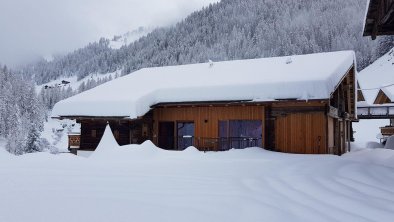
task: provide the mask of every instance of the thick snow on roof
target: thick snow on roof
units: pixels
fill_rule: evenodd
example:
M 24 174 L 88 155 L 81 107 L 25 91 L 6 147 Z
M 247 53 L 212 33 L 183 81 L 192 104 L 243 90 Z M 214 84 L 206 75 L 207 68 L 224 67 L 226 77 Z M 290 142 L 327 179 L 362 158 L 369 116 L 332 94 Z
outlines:
M 393 49 L 369 66 L 367 67 L 358 74 L 358 79 L 361 89 L 367 89 L 362 91 L 367 103 L 369 104 L 373 104 L 379 91 L 380 87 L 389 85 L 394 83 L 394 49 Z M 388 97 L 394 95 L 394 85 L 389 87 L 382 88 L 382 89 Z M 373 90 L 367 90 L 371 88 Z
M 56 104 L 52 113 L 53 117 L 62 116 L 78 116 L 123 117 L 136 118 L 147 113 L 152 105 L 165 102 L 221 101 L 240 100 L 271 101 L 277 99 L 297 99 L 301 100 L 312 99 L 328 99 L 342 77 L 354 63 L 354 51 L 340 51 L 335 52 L 283 57 L 231 61 L 151 68 L 145 68 L 92 89 L 62 101 Z
M 389 99 L 393 102 L 394 102 L 394 86 L 392 86 L 388 87 L 382 88 L 382 90 Z M 393 73 L 393 77 L 394 79 L 394 75 Z

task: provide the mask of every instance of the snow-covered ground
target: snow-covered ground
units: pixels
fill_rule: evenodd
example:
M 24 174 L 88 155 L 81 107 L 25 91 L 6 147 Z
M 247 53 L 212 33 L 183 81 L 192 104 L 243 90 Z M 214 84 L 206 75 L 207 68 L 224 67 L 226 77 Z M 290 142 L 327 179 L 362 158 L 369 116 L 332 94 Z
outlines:
M 330 155 L 296 155 L 271 152 L 258 148 L 202 153 L 191 147 L 182 152 L 160 150 L 149 142 L 139 145 L 117 146 L 111 137 L 106 136 L 96 153 L 87 158 L 65 154 L 53 155 L 46 153 L 31 154 L 15 157 L 0 149 L 0 221 L 68 221 L 210 221 L 392 221 L 394 217 L 394 151 L 382 149 L 365 149 L 349 153 L 341 157 Z
M 357 147 L 368 147 L 369 145 L 373 146 L 372 142 L 376 143 L 380 143 L 381 134 L 380 133 L 380 127 L 382 127 L 390 124 L 389 120 L 382 119 L 368 120 L 364 119 L 362 120 L 361 120 L 357 123 L 353 123 L 353 130 L 355 131 L 354 138 L 355 136 L 355 141 L 354 145 Z M 372 148 L 377 148 L 376 146 L 374 147 L 369 147 Z

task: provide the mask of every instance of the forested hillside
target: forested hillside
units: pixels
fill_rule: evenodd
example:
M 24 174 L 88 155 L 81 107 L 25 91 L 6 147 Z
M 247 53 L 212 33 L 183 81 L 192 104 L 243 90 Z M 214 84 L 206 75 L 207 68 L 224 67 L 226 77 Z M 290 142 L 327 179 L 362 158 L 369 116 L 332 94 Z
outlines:
M 6 138 L 7 142 L 6 149 L 11 153 L 18 155 L 25 153 L 40 151 L 45 148 L 45 146 L 40 138 L 40 134 L 43 129 L 43 125 L 45 114 L 45 110 L 38 99 L 35 90 L 35 85 L 33 81 L 21 77 L 21 75 L 14 74 L 5 67 L 0 67 L 0 138 Z
M 350 49 L 355 50 L 357 54 L 359 70 L 369 64 L 376 58 L 378 42 L 362 37 L 363 19 L 367 0 L 291 0 L 223 0 L 217 3 L 193 13 L 175 26 L 157 29 L 148 35 L 129 45 L 118 49 L 110 49 L 108 40 L 104 39 L 62 57 L 58 57 L 50 62 L 42 61 L 24 68 L 23 72 L 28 75 L 33 75 L 38 83 L 44 83 L 61 76 L 77 75 L 80 79 L 91 73 L 109 73 L 123 68 L 123 75 L 144 67 L 159 66 L 192 63 L 205 62 L 210 59 L 215 61 L 237 59 L 278 56 Z

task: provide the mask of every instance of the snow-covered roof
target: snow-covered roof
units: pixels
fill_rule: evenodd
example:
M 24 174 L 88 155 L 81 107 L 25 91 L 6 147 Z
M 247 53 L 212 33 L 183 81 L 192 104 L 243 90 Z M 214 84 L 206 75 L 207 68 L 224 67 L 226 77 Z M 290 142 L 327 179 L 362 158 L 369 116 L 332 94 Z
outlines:
M 300 100 L 315 99 L 327 99 L 335 89 L 341 79 L 354 64 L 355 59 L 353 50 L 293 56 L 230 61 L 150 68 L 145 68 L 102 85 L 57 103 L 52 112 L 53 117 L 66 116 L 128 117 L 133 119 L 142 116 L 149 111 L 151 106 L 159 103 L 172 102 L 229 101 L 239 100 L 272 101 L 278 99 L 296 99 Z
M 358 74 L 358 80 L 361 88 L 366 90 L 362 90 L 366 101 L 369 104 L 373 104 L 377 96 L 380 89 L 390 98 L 390 96 L 394 95 L 394 86 L 387 87 L 381 88 L 381 87 L 390 85 L 394 83 L 394 48 L 386 54 L 367 67 Z
M 388 87 L 382 88 L 382 90 L 387 97 L 393 102 L 394 102 L 394 86 L 390 86 Z

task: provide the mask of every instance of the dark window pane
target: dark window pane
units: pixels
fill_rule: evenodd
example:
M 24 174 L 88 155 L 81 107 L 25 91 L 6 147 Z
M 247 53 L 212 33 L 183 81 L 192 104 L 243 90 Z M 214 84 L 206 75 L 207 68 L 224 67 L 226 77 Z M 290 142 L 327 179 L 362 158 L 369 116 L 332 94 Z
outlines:
M 194 137 L 194 123 L 192 122 L 178 122 L 177 125 L 177 133 L 178 139 L 177 148 L 180 150 L 182 150 L 188 147 L 193 145 Z
M 220 149 L 224 150 L 232 148 L 243 148 L 255 146 L 261 146 L 262 142 L 262 121 L 254 120 L 231 120 L 227 121 L 219 121 L 219 125 Z
M 228 121 L 219 121 L 219 136 L 220 138 L 224 137 L 228 137 L 227 133 L 228 129 Z
M 229 120 L 230 135 L 228 136 L 233 137 L 245 137 L 258 138 L 262 137 L 262 121 L 248 120 L 231 120 L 230 122 Z

